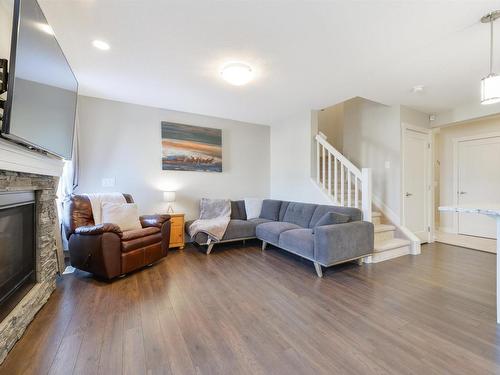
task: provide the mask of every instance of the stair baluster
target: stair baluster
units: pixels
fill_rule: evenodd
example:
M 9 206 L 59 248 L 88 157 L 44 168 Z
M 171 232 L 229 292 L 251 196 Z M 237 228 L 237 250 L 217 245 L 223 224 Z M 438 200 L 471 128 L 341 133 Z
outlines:
M 367 168 L 360 169 L 355 166 L 343 155 L 330 144 L 322 134 L 318 134 L 315 138 L 316 142 L 316 182 L 338 205 L 359 208 L 363 211 L 364 220 L 372 221 L 371 196 L 371 169 Z M 333 163 L 333 180 L 332 177 L 332 161 Z

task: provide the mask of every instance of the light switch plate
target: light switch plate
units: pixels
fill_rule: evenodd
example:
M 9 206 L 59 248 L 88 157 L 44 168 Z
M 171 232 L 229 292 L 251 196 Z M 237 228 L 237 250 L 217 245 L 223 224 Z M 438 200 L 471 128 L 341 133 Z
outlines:
M 102 178 L 102 187 L 114 187 L 115 185 L 115 181 L 116 181 L 114 177 L 110 177 L 112 178 Z
M 385 161 L 384 165 L 385 169 L 390 169 L 390 161 Z

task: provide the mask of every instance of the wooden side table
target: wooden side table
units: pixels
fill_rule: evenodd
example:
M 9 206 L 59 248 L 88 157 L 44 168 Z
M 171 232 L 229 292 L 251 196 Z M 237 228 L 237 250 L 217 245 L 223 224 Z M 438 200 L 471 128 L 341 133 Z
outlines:
M 177 247 L 182 250 L 185 246 L 184 239 L 184 213 L 170 213 L 171 219 L 171 224 L 170 241 L 169 248 L 173 248 Z

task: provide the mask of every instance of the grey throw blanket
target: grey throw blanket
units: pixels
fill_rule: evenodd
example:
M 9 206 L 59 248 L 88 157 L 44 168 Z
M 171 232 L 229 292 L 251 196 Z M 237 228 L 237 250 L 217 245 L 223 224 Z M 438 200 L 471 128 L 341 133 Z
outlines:
M 224 235 L 230 220 L 231 212 L 231 207 L 230 200 L 224 199 L 214 199 L 202 198 L 200 202 L 200 217 L 191 224 L 189 228 L 189 235 L 193 238 L 200 232 L 207 234 L 209 238 L 209 243 L 212 241 L 220 241 Z

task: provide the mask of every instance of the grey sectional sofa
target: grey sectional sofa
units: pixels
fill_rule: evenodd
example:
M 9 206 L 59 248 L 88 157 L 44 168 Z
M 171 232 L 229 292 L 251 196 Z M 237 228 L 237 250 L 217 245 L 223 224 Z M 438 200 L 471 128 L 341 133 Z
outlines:
M 315 266 L 318 277 L 322 276 L 322 266 L 327 267 L 340 263 L 365 257 L 373 252 L 374 244 L 374 229 L 372 223 L 363 221 L 361 210 L 354 208 L 311 204 L 267 199 L 263 201 L 262 211 L 259 218 L 247 220 L 244 201 L 231 201 L 231 220 L 221 242 L 239 241 L 253 238 L 257 238 L 263 241 L 262 247 L 264 251 L 268 243 L 312 261 Z M 198 233 L 193 240 L 200 245 L 208 245 L 207 254 L 212 250 L 214 243 L 207 244 L 208 240 L 206 234 Z M 186 232 L 192 222 L 188 221 L 186 225 Z M 333 224 L 331 222 L 343 222 Z

